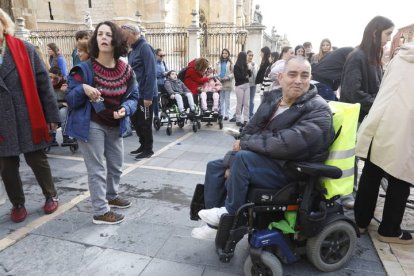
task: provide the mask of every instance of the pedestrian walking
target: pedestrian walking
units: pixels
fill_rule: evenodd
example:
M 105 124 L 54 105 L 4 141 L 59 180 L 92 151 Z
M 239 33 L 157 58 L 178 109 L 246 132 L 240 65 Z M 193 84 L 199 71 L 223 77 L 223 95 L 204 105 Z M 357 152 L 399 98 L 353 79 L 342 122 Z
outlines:
M 124 38 L 131 49 L 128 55 L 128 64 L 131 66 L 135 73 L 136 79 L 139 85 L 139 96 L 137 112 L 131 117 L 131 121 L 138 137 L 140 145 L 137 149 L 130 152 L 130 154 L 135 156 L 134 160 L 140 160 L 144 158 L 149 158 L 154 154 L 153 149 L 153 138 L 152 127 L 154 100 L 158 95 L 156 72 L 156 63 L 154 51 L 152 47 L 141 34 L 140 30 L 137 25 L 128 24 L 122 26 Z
M 7 13 L 0 8 L 0 92 L 0 108 L 3 112 L 0 122 L 0 173 L 9 199 L 13 206 L 11 210 L 11 221 L 20 222 L 25 220 L 27 216 L 27 211 L 25 207 L 25 198 L 22 181 L 19 173 L 20 161 L 19 155 L 22 153 L 27 163 L 32 170 L 46 200 L 43 208 L 44 214 L 50 214 L 58 210 L 58 197 L 47 157 L 43 150 L 50 145 L 51 138 L 48 132 L 56 129 L 60 121 L 57 103 L 48 73 L 33 45 L 14 37 L 14 24 Z

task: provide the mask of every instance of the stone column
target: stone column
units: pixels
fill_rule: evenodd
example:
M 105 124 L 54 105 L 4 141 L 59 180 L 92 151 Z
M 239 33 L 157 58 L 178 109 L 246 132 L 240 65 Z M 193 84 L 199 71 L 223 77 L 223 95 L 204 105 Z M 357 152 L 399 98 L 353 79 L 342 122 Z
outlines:
M 261 60 L 260 55 L 260 49 L 262 48 L 263 42 L 263 33 L 266 28 L 264 25 L 254 23 L 250 25 L 246 27 L 246 28 L 248 32 L 246 44 L 246 48 L 245 51 L 250 50 L 254 53 L 254 57 L 253 59 L 256 64 L 260 64 Z
M 196 10 L 192 10 L 191 16 L 192 15 L 193 16 L 192 23 L 187 29 L 189 37 L 188 44 L 188 53 L 189 61 L 190 61 L 195 58 L 199 58 L 200 56 L 200 31 L 201 31 L 199 27 L 197 15 L 198 15 Z

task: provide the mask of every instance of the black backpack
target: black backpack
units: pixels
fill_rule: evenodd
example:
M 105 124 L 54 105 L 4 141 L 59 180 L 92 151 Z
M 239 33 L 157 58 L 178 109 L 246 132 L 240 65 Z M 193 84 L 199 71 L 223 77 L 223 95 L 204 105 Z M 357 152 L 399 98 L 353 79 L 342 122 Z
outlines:
M 183 83 L 186 76 L 187 69 L 190 67 L 187 66 L 183 68 L 179 71 L 179 72 L 177 76 L 177 78 L 181 80 Z

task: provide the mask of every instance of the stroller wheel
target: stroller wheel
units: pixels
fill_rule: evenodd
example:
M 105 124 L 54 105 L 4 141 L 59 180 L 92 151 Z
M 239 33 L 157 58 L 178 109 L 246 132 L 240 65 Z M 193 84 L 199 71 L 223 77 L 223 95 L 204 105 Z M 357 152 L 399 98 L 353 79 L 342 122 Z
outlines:
M 70 150 L 73 154 L 74 153 L 78 150 L 79 147 L 77 143 L 71 146 L 70 145 Z
M 167 126 L 166 131 L 166 133 L 169 137 L 172 133 L 172 125 L 170 122 Z
M 153 125 L 154 127 L 157 131 L 159 130 L 161 126 L 161 122 L 159 118 L 160 117 L 155 117 L 153 121 Z
M 197 127 L 197 123 L 194 122 L 192 126 L 193 133 L 194 131 L 196 133 L 198 129 Z

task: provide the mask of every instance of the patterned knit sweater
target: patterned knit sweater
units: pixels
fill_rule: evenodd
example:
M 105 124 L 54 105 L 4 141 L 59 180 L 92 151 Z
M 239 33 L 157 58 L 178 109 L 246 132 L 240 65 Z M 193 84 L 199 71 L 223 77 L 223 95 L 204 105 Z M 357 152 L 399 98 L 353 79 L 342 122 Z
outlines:
M 104 104 L 106 108 L 104 111 L 97 113 L 92 108 L 92 120 L 97 123 L 109 126 L 119 126 L 119 120 L 113 119 L 113 112 L 119 109 L 123 95 L 127 92 L 128 84 L 132 75 L 131 66 L 118 59 L 114 68 L 108 68 L 99 63 L 96 59 L 92 59 L 92 66 L 94 73 L 94 87 L 98 89 L 101 93 L 101 96 L 104 100 Z

